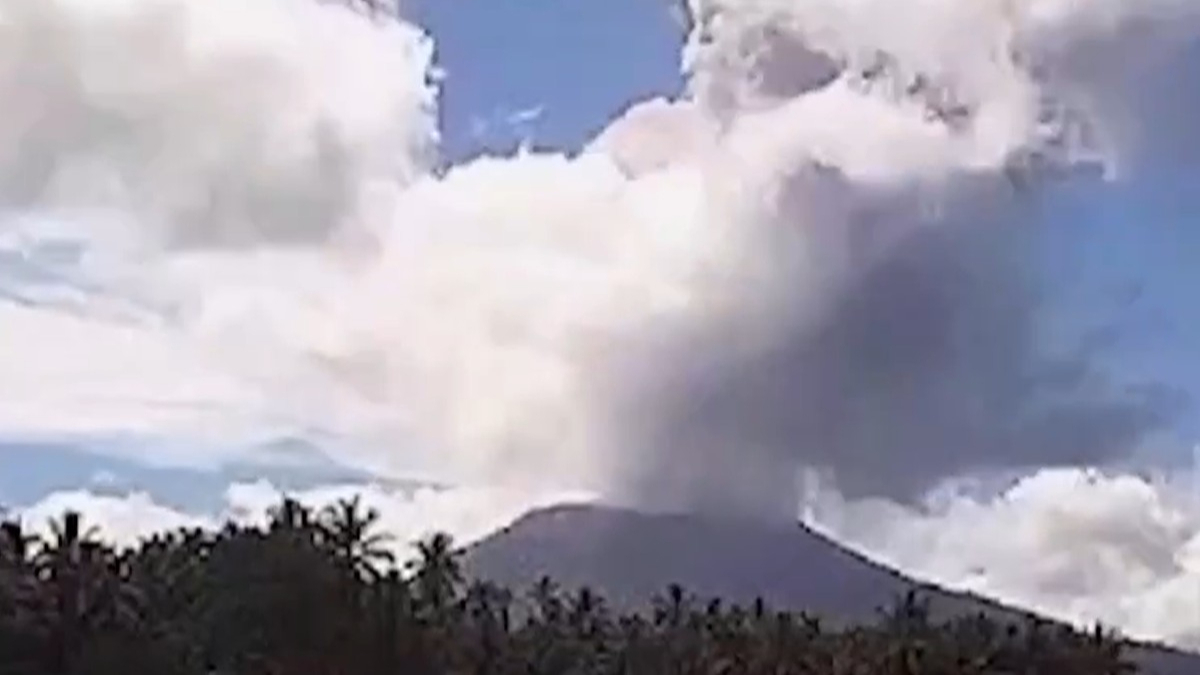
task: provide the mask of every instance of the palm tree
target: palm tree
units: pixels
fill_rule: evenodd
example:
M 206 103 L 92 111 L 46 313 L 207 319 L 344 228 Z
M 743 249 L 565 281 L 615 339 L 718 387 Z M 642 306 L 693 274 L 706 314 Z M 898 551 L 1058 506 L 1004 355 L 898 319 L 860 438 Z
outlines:
M 353 579 L 360 581 L 377 578 L 380 565 L 391 564 L 395 559 L 393 553 L 385 547 L 392 540 L 389 535 L 373 531 L 379 523 L 380 513 L 374 508 L 362 509 L 359 496 L 348 499 L 341 499 L 321 511 L 319 521 L 322 532 L 335 557 Z
M 43 549 L 43 553 L 53 556 L 55 561 L 64 564 L 79 564 L 84 546 L 97 544 L 98 529 L 94 525 L 86 530 L 81 529 L 81 515 L 74 511 L 67 511 L 57 520 L 52 520 L 49 525 L 51 537 Z
M 433 617 L 442 616 L 452 605 L 464 580 L 461 564 L 461 552 L 455 548 L 452 537 L 445 533 L 436 533 L 417 542 L 416 546 L 418 558 L 409 565 L 415 569 L 414 581 L 417 599 L 423 610 Z
M 27 534 L 17 520 L 0 523 L 0 653 L 9 665 L 0 667 L 0 673 L 9 666 L 18 672 L 35 670 L 32 665 L 40 659 L 45 637 L 41 630 L 41 618 L 45 613 L 44 595 L 38 581 L 32 553 L 37 543 L 36 537 Z
M 14 565 L 18 567 L 24 566 L 31 561 L 29 556 L 39 540 L 37 536 L 25 531 L 22 525 L 17 521 L 5 521 L 0 524 L 0 564 L 9 565 Z
M 676 582 L 668 585 L 666 597 L 655 598 L 655 617 L 656 623 L 673 628 L 678 628 L 682 626 L 691 608 L 691 600 L 682 586 Z
M 583 638 L 592 639 L 600 633 L 606 621 L 606 609 L 602 598 L 589 587 L 585 586 L 580 588 L 572 601 L 567 620 L 568 624 Z
M 26 533 L 20 523 L 15 521 L 0 522 L 0 603 L 14 611 L 26 604 L 34 585 L 36 569 L 32 553 L 39 542 L 36 536 Z
M 534 615 L 542 624 L 553 625 L 558 623 L 563 613 L 562 602 L 559 596 L 560 590 L 556 583 L 548 576 L 543 575 L 536 583 L 529 593 L 529 601 L 532 606 Z
M 472 644 L 468 645 L 474 671 L 480 673 L 495 673 L 499 666 L 499 656 L 511 630 L 509 611 L 512 596 L 507 590 L 491 582 L 476 580 L 469 585 L 463 595 L 462 603 L 464 611 L 464 618 Z
M 52 633 L 51 648 L 57 656 L 51 661 L 60 672 L 65 671 L 70 657 L 78 652 L 82 628 L 81 624 L 83 611 L 83 545 L 91 541 L 95 531 L 80 533 L 80 515 L 75 512 L 66 512 L 60 520 L 50 522 L 50 538 L 41 548 L 37 557 L 39 575 L 46 583 L 53 596 L 52 616 L 48 617 Z
M 295 499 L 289 496 L 284 496 L 279 505 L 268 510 L 268 531 L 272 533 L 281 532 L 299 532 L 308 530 L 312 524 L 312 515 L 311 510 Z
M 47 623 L 50 636 L 52 672 L 66 672 L 79 655 L 89 634 L 106 629 L 115 629 L 136 623 L 140 603 L 134 588 L 127 583 L 113 551 L 99 542 L 97 528 L 82 529 L 80 513 L 68 511 L 58 520 L 50 522 L 50 539 L 42 545 L 35 559 L 39 577 L 52 598 Z
M 128 578 L 144 601 L 146 617 L 151 623 L 149 633 L 152 639 L 175 655 L 175 662 L 193 663 L 199 660 L 202 643 L 192 638 L 207 619 L 214 600 L 218 595 L 209 584 L 206 562 L 214 543 L 213 537 L 197 528 L 150 537 L 127 554 Z
M 384 672 L 391 673 L 398 672 L 400 661 L 404 654 L 413 650 L 411 624 L 413 605 L 410 586 L 397 568 L 391 568 L 371 584 L 369 596 L 369 626 L 365 632 L 370 636 L 371 645 L 370 649 Z

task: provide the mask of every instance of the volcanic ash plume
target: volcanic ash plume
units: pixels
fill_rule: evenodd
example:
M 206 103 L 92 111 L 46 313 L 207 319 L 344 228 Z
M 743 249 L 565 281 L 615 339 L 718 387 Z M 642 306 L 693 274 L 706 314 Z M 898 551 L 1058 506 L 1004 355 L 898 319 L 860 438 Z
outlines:
M 793 513 L 797 465 L 828 471 L 846 494 L 913 498 L 947 477 L 986 470 L 1101 463 L 1121 457 L 1179 410 L 1180 397 L 1163 387 L 1118 383 L 1092 366 L 1083 347 L 1047 348 L 1043 329 L 1045 276 L 1039 261 L 1059 189 L 1103 189 L 1100 179 L 1155 169 L 1179 128 L 1186 102 L 1146 98 L 1162 84 L 1187 72 L 1198 32 L 1197 12 L 1182 3 L 960 3 L 696 2 L 692 12 L 700 18 L 684 59 L 691 76 L 690 110 L 720 129 L 709 156 L 699 161 L 706 183 L 704 213 L 736 231 L 729 260 L 691 288 L 729 301 L 706 305 L 660 331 L 648 323 L 621 357 L 611 444 L 630 462 L 634 498 L 682 500 L 693 506 Z
M 370 21 L 341 6 L 297 0 L 146 0 L 91 4 L 65 0 L 3 0 L 0 93 L 20 103 L 0 133 L 0 193 L 7 206 L 41 213 L 87 246 L 88 257 L 55 264 L 144 309 L 130 329 L 205 358 L 259 400 L 263 428 L 290 425 L 339 437 L 339 459 L 387 475 L 423 474 L 456 481 L 565 484 L 648 505 L 794 514 L 795 476 L 805 466 L 828 472 L 846 492 L 909 498 L 946 477 L 983 470 L 1109 461 L 1170 419 L 1180 402 L 1159 387 L 1121 384 L 1095 369 L 1082 349 L 1046 347 L 1041 332 L 1045 288 L 1038 253 L 1060 185 L 1084 186 L 1193 159 L 1178 140 L 1193 132 L 1194 102 L 1165 94 L 1187 71 L 1200 20 L 1191 2 L 879 0 L 693 1 L 692 30 L 681 60 L 690 82 L 685 96 L 636 104 L 580 153 L 490 157 L 432 174 L 429 154 L 436 141 L 430 42 L 407 23 Z M 147 401 L 171 400 L 172 431 L 188 427 L 187 388 L 147 381 L 123 402 L 132 418 Z M 43 399 L 68 410 L 79 398 L 61 379 Z M 37 241 L 48 219 L 22 230 Z M 100 214 L 120 215 L 100 229 Z

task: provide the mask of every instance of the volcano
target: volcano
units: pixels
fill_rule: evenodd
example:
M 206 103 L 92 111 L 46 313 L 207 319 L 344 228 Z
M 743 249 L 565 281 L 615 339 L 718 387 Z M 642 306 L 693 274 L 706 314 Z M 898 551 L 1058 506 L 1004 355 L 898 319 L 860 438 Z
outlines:
M 468 576 L 488 579 L 512 588 L 529 588 L 545 574 L 567 589 L 586 585 L 603 594 L 614 608 L 634 611 L 674 582 L 700 598 L 719 597 L 727 601 L 748 604 L 760 597 L 776 608 L 811 611 L 838 625 L 875 619 L 879 610 L 912 588 L 920 591 L 928 601 L 935 618 L 982 613 L 1003 621 L 1026 621 L 1036 614 L 973 594 L 950 590 L 909 577 L 847 548 L 801 524 L 686 514 L 655 514 L 594 505 L 562 505 L 533 511 L 467 549 L 463 565 Z M 1200 656 L 1156 645 L 1133 642 L 1129 653 L 1145 672 L 1155 675 L 1194 675 L 1200 672 Z

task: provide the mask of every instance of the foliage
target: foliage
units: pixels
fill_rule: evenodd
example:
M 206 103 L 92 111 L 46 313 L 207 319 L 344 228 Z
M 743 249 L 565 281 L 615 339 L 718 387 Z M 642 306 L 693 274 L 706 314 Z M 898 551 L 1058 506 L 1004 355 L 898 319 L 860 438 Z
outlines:
M 548 578 L 519 594 L 484 581 L 464 579 L 460 551 L 444 533 L 419 541 L 411 564 L 397 567 L 376 530 L 378 515 L 351 499 L 315 513 L 289 498 L 277 507 L 263 528 L 228 525 L 217 533 L 192 529 L 151 537 L 130 550 L 115 550 L 82 525 L 78 514 L 67 513 L 44 542 L 31 537 L 14 521 L 3 525 L 0 536 L 0 674 L 313 675 L 355 674 L 610 675 L 976 675 L 991 674 L 1104 675 L 1136 671 L 1122 659 L 1123 640 L 1101 629 L 1086 633 L 1048 624 L 1001 625 L 982 615 L 938 623 L 917 593 L 899 599 L 873 624 L 833 630 L 815 616 L 775 611 L 759 600 L 747 608 L 696 598 L 676 584 L 649 601 L 646 614 L 618 614 L 591 588 L 564 591 Z

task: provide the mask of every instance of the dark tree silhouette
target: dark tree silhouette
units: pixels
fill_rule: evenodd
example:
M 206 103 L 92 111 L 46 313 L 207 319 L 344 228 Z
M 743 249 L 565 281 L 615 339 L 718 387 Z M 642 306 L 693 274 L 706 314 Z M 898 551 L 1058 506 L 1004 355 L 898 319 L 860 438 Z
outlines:
M 401 567 L 387 552 L 376 514 L 352 498 L 315 513 L 293 499 L 284 499 L 263 528 L 228 524 L 217 532 L 188 529 L 156 535 L 125 551 L 108 546 L 72 512 L 53 524 L 46 542 L 35 539 L 16 521 L 0 524 L 0 675 L 125 675 L 132 672 L 165 675 L 397 675 L 409 673 L 461 675 L 1112 675 L 1137 672 L 1124 656 L 1125 640 L 1101 627 L 1085 633 L 1035 620 L 1023 625 L 1002 625 L 984 615 L 935 622 L 923 598 L 914 591 L 882 609 L 876 624 L 830 629 L 816 616 L 776 611 L 762 598 L 747 608 L 692 596 L 680 585 L 671 585 L 648 603 L 649 615 L 614 613 L 596 589 L 563 589 L 546 577 L 519 595 L 482 579 L 464 579 L 460 550 L 446 534 L 434 534 L 416 543 L 414 560 Z

